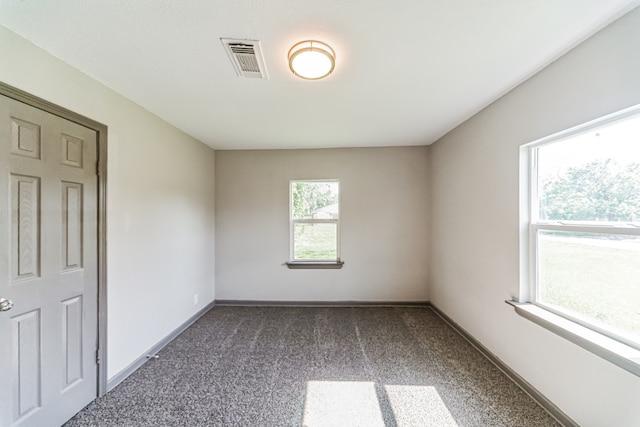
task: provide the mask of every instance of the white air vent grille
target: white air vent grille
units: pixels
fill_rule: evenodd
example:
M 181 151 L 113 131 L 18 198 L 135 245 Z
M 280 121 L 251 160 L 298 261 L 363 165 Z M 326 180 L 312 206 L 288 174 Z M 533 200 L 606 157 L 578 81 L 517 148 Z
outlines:
M 248 40 L 228 39 L 222 38 L 221 40 L 228 54 L 237 75 L 241 77 L 259 78 L 264 79 L 268 77 L 260 44 L 258 40 Z

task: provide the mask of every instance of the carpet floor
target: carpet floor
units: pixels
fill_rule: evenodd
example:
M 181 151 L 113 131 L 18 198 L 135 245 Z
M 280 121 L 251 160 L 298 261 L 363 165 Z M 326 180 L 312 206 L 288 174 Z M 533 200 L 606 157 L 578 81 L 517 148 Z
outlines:
M 150 360 L 113 390 L 89 405 L 64 426 L 364 426 L 368 427 L 413 426 L 558 426 L 557 422 L 431 310 L 425 307 L 215 307 L 164 348 L 157 359 Z

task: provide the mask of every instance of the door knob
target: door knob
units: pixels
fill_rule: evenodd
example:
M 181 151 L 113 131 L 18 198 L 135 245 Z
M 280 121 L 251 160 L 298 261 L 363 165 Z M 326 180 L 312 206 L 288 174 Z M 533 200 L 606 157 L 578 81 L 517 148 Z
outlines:
M 6 311 L 10 310 L 13 306 L 13 302 L 10 300 L 4 298 L 0 298 L 0 311 Z

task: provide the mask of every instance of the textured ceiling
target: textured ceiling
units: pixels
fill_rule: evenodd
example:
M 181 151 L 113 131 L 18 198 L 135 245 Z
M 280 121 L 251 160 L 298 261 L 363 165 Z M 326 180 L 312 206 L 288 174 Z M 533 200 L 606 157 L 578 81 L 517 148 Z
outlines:
M 352 147 L 356 146 L 428 145 L 638 3 L 634 0 L 424 0 L 420 1 L 346 0 L 103 0 L 0 0 L 0 24 L 10 29 L 212 147 L 222 149 Z M 287 50 L 298 41 L 313 38 L 327 42 L 337 51 L 335 74 L 321 81 L 305 81 L 292 75 L 287 64 Z M 267 81 L 237 77 L 221 43 L 220 37 L 260 39 L 270 77 Z

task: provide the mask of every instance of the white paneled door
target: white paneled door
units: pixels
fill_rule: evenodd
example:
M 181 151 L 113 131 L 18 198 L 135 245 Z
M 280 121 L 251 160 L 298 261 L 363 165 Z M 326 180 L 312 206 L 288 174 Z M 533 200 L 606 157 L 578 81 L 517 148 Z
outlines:
M 59 426 L 97 396 L 97 215 L 96 132 L 67 120 L 0 95 L 0 299 L 0 427 L 17 426 Z

